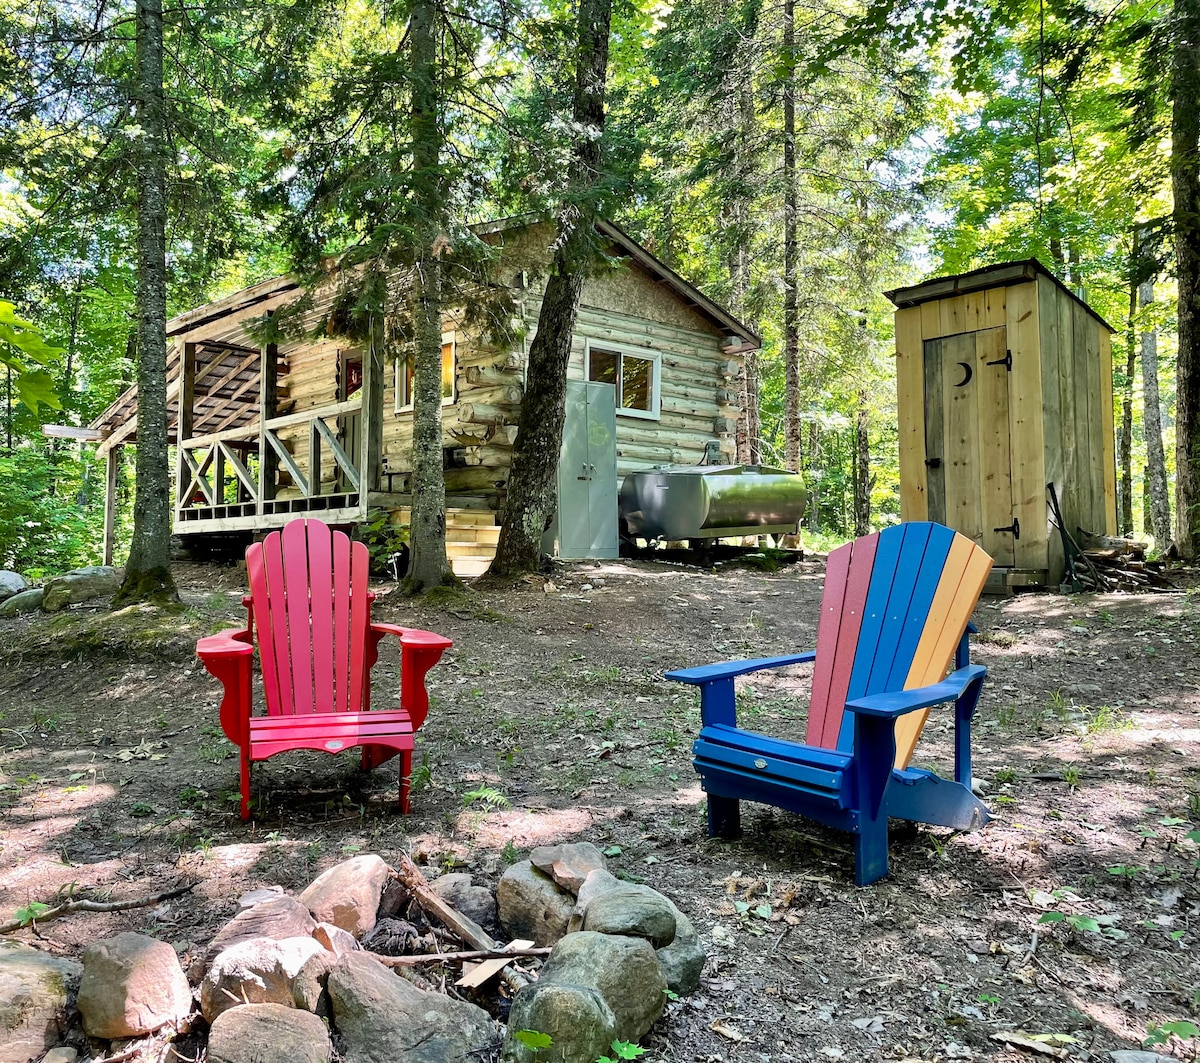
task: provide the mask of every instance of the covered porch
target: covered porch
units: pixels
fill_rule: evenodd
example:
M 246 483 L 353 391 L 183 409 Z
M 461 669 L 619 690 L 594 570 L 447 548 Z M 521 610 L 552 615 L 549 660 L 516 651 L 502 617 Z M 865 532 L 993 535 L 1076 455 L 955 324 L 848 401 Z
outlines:
M 396 509 L 408 501 L 402 494 L 380 491 L 384 387 L 383 360 L 375 344 L 364 345 L 339 383 L 332 381 L 327 396 L 338 400 L 315 405 L 295 395 L 289 382 L 294 368 L 287 351 L 274 342 L 254 344 L 249 333 L 268 322 L 274 307 L 296 296 L 296 286 L 282 277 L 204 308 L 203 316 L 194 313 L 174 319 L 168 324 L 167 403 L 168 439 L 173 448 L 172 493 L 174 533 L 183 537 L 258 532 L 282 526 L 295 516 L 312 513 L 335 525 L 363 522 L 372 505 Z M 107 460 L 104 551 L 106 564 L 112 562 L 119 449 L 137 442 L 137 385 L 124 392 L 90 427 L 101 437 L 97 452 Z

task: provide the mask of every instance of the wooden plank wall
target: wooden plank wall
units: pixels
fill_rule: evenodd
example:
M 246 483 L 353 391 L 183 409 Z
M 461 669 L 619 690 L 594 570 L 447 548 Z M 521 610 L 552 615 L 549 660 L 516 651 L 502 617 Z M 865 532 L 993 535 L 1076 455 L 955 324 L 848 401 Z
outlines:
M 924 346 L 926 342 L 958 334 L 1006 325 L 1006 288 L 995 289 L 948 298 L 898 310 L 895 315 L 898 410 L 901 520 L 930 520 L 928 497 L 929 484 L 925 465 L 926 451 Z
M 1062 398 L 1060 394 L 1058 365 L 1060 342 L 1059 288 L 1048 278 L 1041 276 L 1037 279 L 1043 391 L 1044 451 L 1045 457 L 1044 471 L 1046 483 L 1053 483 L 1061 501 L 1064 481 L 1064 460 Z M 1047 556 L 1048 584 L 1055 587 L 1061 580 L 1066 565 L 1061 538 L 1056 529 L 1048 526 Z
M 1009 378 L 1009 420 L 1012 455 L 1012 495 L 1014 516 L 1020 520 L 1021 536 L 1014 544 L 1015 568 L 1039 570 L 1046 568 L 1048 539 L 1044 457 L 1045 447 L 1038 293 L 1036 281 L 1007 288 L 1006 307 L 1007 344 L 1014 360 Z
M 897 399 L 901 520 L 929 520 L 927 470 L 924 463 L 927 456 L 924 405 L 925 375 L 921 307 L 896 310 L 895 321 Z

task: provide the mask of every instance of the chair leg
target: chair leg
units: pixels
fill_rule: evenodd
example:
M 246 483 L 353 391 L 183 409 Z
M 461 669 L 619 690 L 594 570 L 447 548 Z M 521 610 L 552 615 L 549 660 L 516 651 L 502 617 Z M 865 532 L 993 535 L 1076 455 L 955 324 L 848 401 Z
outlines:
M 241 795 L 240 816 L 243 821 L 250 819 L 251 766 L 249 751 L 244 745 L 241 749 L 240 777 Z
M 412 751 L 404 750 L 400 755 L 399 796 L 400 812 L 405 815 L 410 813 L 410 786 Z
M 873 821 L 863 822 L 855 838 L 855 885 L 860 886 L 868 885 L 886 876 L 888 872 L 888 819 L 885 815 Z
M 710 836 L 733 840 L 741 837 L 740 810 L 740 800 L 709 794 L 708 799 L 708 832 Z

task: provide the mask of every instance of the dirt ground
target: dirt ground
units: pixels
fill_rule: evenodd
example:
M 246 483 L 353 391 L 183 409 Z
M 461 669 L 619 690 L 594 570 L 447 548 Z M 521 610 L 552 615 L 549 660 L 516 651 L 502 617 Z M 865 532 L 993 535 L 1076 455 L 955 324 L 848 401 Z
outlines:
M 695 922 L 711 952 L 700 994 L 674 1003 L 646 1041 L 651 1061 L 1043 1059 L 996 1039 L 1021 1031 L 1063 1058 L 1108 1060 L 1108 1050 L 1140 1047 L 1150 1027 L 1200 1017 L 1200 851 L 1188 834 L 1200 828 L 1200 656 L 1196 594 L 1027 596 L 981 603 L 974 657 L 990 669 L 975 730 L 976 771 L 995 819 L 981 832 L 893 831 L 890 878 L 864 890 L 854 888 L 849 838 L 762 806 L 744 806 L 745 839 L 733 844 L 706 838 L 703 799 L 689 761 L 699 712 L 695 692 L 663 680 L 667 668 L 810 648 L 824 568 L 810 561 L 772 573 L 623 561 L 563 567 L 543 583 L 466 594 L 438 607 L 416 606 L 383 586 L 375 618 L 443 631 L 456 645 L 429 678 L 433 709 L 419 739 L 413 815 L 397 815 L 394 762 L 364 778 L 351 758 L 289 753 L 256 768 L 257 819 L 237 819 L 237 758 L 217 726 L 218 685 L 192 657 L 195 638 L 238 621 L 244 576 L 233 568 L 180 566 L 184 613 L 76 608 L 63 617 L 0 622 L 0 916 L 74 892 L 104 899 L 136 898 L 194 881 L 189 897 L 122 913 L 74 914 L 13 935 L 52 952 L 76 956 L 89 941 L 127 928 L 156 935 L 186 950 L 207 942 L 250 888 L 276 884 L 292 891 L 347 854 L 407 852 L 431 864 L 469 870 L 488 883 L 535 844 L 587 839 L 607 851 L 613 870 L 668 894 Z M 738 693 L 742 723 L 781 736 L 802 734 L 807 670 L 749 676 Z M 946 713 L 930 719 L 915 762 L 949 771 L 952 729 Z M 389 647 L 375 674 L 376 706 L 396 689 L 397 653 Z M 1156 1049 L 1188 1059 L 1198 1042 L 1173 1039 Z

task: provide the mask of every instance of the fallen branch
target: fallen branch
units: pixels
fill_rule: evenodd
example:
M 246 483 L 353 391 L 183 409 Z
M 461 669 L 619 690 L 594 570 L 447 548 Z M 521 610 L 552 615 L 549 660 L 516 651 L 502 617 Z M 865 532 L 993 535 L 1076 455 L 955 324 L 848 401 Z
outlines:
M 195 888 L 196 882 L 148 897 L 131 900 L 102 902 L 84 899 L 68 901 L 40 912 L 35 916 L 23 919 L 17 918 L 0 924 L 0 933 L 6 933 L 75 912 L 116 912 L 154 905 L 174 898 L 189 892 Z
M 544 957 L 550 955 L 551 947 L 531 947 L 511 950 L 501 948 L 490 950 L 480 950 L 400 956 L 388 956 L 371 952 L 366 953 L 384 965 L 395 968 L 447 962 L 458 962 L 519 957 Z
M 429 915 L 433 916 L 447 926 L 463 941 L 479 951 L 503 953 L 503 947 L 493 939 L 476 923 L 458 911 L 433 891 L 415 863 L 402 853 L 396 871 L 397 875 L 418 905 Z M 517 972 L 506 969 L 499 974 L 502 980 L 514 994 L 529 984 L 529 980 Z

